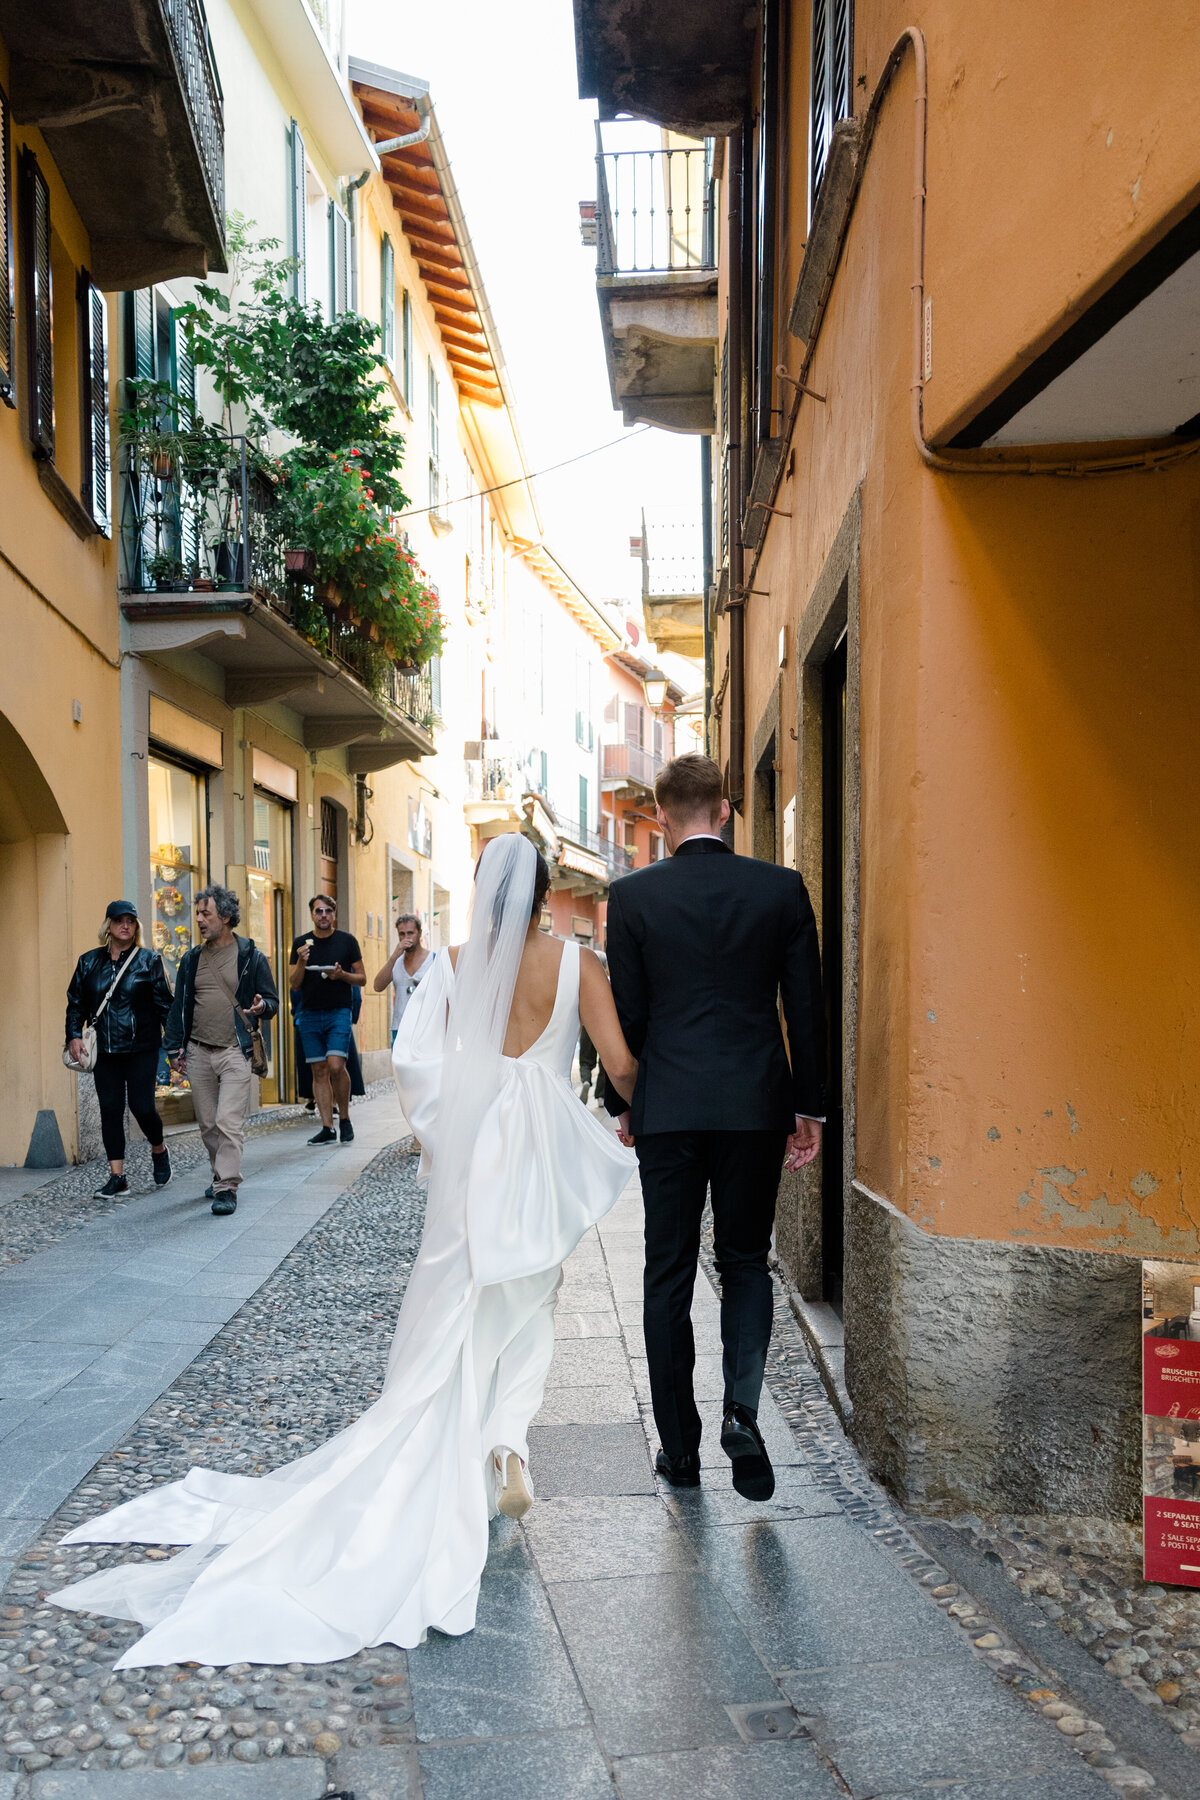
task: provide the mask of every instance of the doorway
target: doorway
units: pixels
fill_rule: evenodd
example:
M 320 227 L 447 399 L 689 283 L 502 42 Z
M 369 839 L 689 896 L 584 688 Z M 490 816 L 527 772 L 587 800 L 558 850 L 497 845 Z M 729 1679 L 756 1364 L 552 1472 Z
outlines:
M 843 1102 L 844 981 L 846 833 L 847 637 L 845 631 L 821 667 L 822 793 L 821 819 L 822 841 L 821 944 L 827 1039 L 827 1116 L 823 1134 L 821 1190 L 823 1296 L 840 1314 L 843 1294 L 845 1222 L 843 1172 L 844 1119 Z
M 268 960 L 282 1004 L 275 1029 L 263 1031 L 268 1055 L 268 1070 L 261 1083 L 262 1104 L 277 1104 L 294 1097 L 293 1034 L 287 1027 L 288 963 L 293 930 L 291 883 L 293 818 L 291 806 L 256 788 L 253 798 L 253 866 L 248 869 L 249 933 Z

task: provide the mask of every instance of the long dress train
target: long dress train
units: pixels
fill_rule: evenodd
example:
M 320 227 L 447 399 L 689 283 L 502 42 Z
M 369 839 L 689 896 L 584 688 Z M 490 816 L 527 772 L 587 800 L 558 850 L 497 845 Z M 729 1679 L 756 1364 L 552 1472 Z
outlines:
M 415 1647 L 429 1628 L 457 1635 L 472 1629 L 494 1502 L 489 1453 L 502 1444 L 527 1457 L 526 1430 L 540 1403 L 553 1347 L 553 1311 L 565 1256 L 615 1201 L 632 1172 L 634 1158 L 577 1100 L 569 1080 L 578 1027 L 579 947 L 563 947 L 553 1014 L 539 1040 L 519 1058 L 502 1058 L 498 1090 L 482 1119 L 460 1202 L 430 1213 L 400 1312 L 382 1395 L 363 1415 L 322 1447 L 259 1479 L 194 1468 L 184 1480 L 136 1498 L 70 1532 L 63 1543 L 168 1543 L 189 1546 L 167 1562 L 127 1564 L 101 1571 L 50 1596 L 57 1606 L 138 1620 L 147 1630 L 116 1668 L 194 1661 L 211 1665 L 334 1661 L 383 1642 Z M 407 1008 L 393 1053 L 408 1122 L 436 1159 L 439 1076 L 454 974 L 449 956 L 442 956 Z

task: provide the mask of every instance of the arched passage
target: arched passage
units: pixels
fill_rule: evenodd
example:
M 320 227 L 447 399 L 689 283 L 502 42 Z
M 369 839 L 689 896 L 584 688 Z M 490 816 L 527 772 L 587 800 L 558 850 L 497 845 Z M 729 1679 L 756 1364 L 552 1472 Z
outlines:
M 39 1111 L 53 1110 L 69 1154 L 78 1139 L 72 1077 L 61 1065 L 63 995 L 72 965 L 68 905 L 69 835 L 60 805 L 29 747 L 4 714 L 0 714 L 0 889 L 10 927 L 10 944 L 21 949 L 0 959 L 0 1014 L 7 1023 L 0 1037 L 0 1088 L 6 1099 L 0 1114 L 0 1162 L 24 1164 Z

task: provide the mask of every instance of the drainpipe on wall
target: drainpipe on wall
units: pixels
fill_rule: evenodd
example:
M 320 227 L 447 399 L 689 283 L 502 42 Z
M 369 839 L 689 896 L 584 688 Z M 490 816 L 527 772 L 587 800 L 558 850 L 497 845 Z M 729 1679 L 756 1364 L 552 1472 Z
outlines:
M 711 755 L 711 729 L 714 686 L 714 641 L 713 622 L 710 611 L 714 566 L 712 533 L 713 529 L 712 482 L 713 474 L 712 437 L 704 434 L 700 442 L 702 560 L 701 582 L 704 665 L 704 751 Z
M 729 526 L 729 653 L 728 668 L 729 720 L 729 801 L 734 810 L 742 810 L 744 800 L 745 720 L 744 608 L 745 604 L 742 529 L 742 448 L 740 440 L 744 421 L 742 354 L 743 264 L 743 196 L 742 133 L 740 129 L 729 134 L 726 154 L 729 187 L 728 228 L 729 243 L 728 310 L 729 363 L 728 386 L 730 421 L 726 476 Z

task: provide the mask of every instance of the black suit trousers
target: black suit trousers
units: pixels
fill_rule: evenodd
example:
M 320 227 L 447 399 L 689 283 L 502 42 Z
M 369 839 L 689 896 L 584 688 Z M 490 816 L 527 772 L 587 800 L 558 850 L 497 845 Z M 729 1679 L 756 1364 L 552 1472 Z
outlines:
M 725 1406 L 735 1401 L 755 1411 L 759 1403 L 772 1321 L 772 1288 L 768 1257 L 787 1133 L 780 1131 L 680 1131 L 642 1135 L 636 1140 L 645 1209 L 644 1325 L 654 1417 L 663 1449 L 672 1457 L 699 1451 L 702 1427 L 692 1388 L 695 1353 L 691 1311 L 705 1201 L 711 1189 L 716 1260 L 721 1284 L 721 1325 Z

